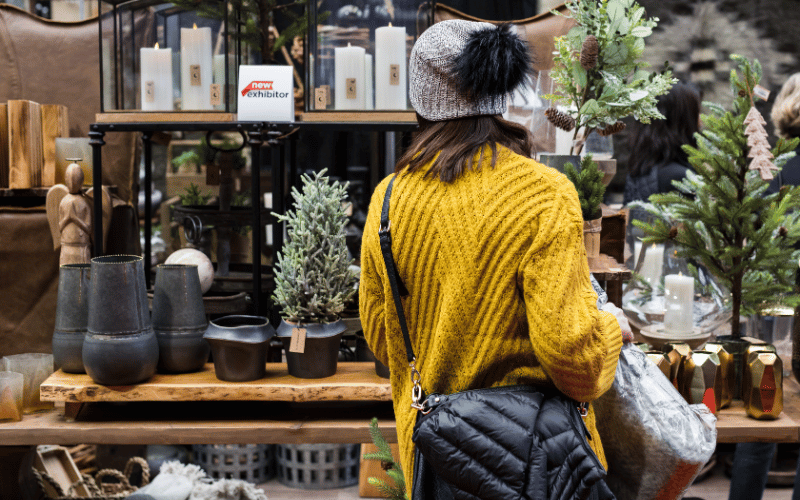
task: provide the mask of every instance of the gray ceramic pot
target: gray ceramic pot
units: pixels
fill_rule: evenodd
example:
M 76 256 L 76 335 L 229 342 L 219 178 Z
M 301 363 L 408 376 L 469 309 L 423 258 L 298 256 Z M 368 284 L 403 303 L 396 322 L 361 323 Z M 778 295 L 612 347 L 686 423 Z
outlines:
M 150 322 L 142 258 L 137 256 L 115 255 L 92 258 L 91 263 L 91 291 L 89 296 L 88 331 L 84 341 L 82 358 L 86 371 L 96 383 L 104 385 L 131 385 L 145 381 L 155 373 L 158 360 L 158 344 Z
M 113 255 L 92 258 L 91 263 L 92 284 L 89 301 L 88 332 L 95 334 L 122 335 L 141 333 L 152 331 L 147 296 L 142 256 Z
M 208 360 L 211 347 L 203 337 L 208 326 L 206 318 L 200 282 L 196 265 L 172 264 L 164 264 L 157 267 L 153 298 L 152 324 L 159 346 L 159 359 L 157 368 L 158 372 L 175 373 L 186 373 L 200 370 Z
M 266 317 L 239 315 L 230 315 L 210 321 L 204 337 L 210 345 L 213 357 L 216 376 L 219 380 L 237 382 L 257 380 L 264 377 L 266 373 L 266 358 L 270 339 L 276 334 Z
M 338 356 L 341 338 L 346 327 L 343 321 L 338 321 L 331 323 L 302 325 L 306 330 L 305 348 L 303 353 L 291 352 L 290 348 L 292 332 L 296 325 L 282 321 L 277 331 L 278 338 L 283 342 L 287 361 L 289 374 L 299 378 L 311 379 L 329 377 L 336 373 L 338 362 Z
M 85 338 L 83 348 L 83 362 L 89 376 L 98 384 L 110 386 L 122 386 L 138 384 L 147 380 L 155 374 L 159 355 L 158 344 L 154 332 L 151 330 L 146 332 L 124 335 L 108 335 L 88 333 Z
M 85 373 L 82 357 L 83 342 L 87 331 L 91 268 L 90 264 L 65 264 L 60 267 L 55 326 L 52 342 L 52 347 L 55 366 L 68 373 Z

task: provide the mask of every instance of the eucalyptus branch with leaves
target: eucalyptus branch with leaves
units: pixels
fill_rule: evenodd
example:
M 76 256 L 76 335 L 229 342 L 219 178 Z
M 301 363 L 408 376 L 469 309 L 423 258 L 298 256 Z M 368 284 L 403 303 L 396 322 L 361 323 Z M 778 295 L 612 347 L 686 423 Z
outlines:
M 630 115 L 642 123 L 649 123 L 652 119 L 665 117 L 657 110 L 657 97 L 668 92 L 676 80 L 667 66 L 661 72 L 652 73 L 644 69 L 650 65 L 641 59 L 645 49 L 645 40 L 656 26 L 659 18 L 645 18 L 645 9 L 633 0 L 596 0 L 586 1 L 572 0 L 565 3 L 569 16 L 555 10 L 553 14 L 573 18 L 576 24 L 567 35 L 555 38 L 554 67 L 550 74 L 560 89 L 556 93 L 543 96 L 555 104 L 574 105 L 565 111 L 550 110 L 547 117 L 556 125 L 567 130 L 574 130 L 571 154 L 579 154 L 586 138 L 595 128 L 602 135 L 610 135 L 625 128 L 620 120 Z

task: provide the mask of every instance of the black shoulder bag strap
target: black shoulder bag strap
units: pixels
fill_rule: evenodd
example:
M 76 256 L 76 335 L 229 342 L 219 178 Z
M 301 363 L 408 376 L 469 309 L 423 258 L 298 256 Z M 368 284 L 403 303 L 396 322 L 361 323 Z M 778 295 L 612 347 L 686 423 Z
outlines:
M 389 215 L 390 201 L 393 185 L 396 178 L 396 174 L 390 181 L 387 187 L 382 207 L 380 223 L 379 236 L 382 254 L 390 285 L 399 323 L 403 336 L 413 384 L 412 397 L 412 407 L 420 410 L 424 398 L 420 383 L 421 376 L 415 365 L 416 360 L 410 338 L 401 298 L 408 295 L 408 291 L 398 273 L 392 253 L 392 242 Z

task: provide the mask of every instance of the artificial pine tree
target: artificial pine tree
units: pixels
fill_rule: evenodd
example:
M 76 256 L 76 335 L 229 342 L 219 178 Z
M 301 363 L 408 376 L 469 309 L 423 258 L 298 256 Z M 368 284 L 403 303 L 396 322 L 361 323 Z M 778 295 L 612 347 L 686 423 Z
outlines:
M 287 240 L 282 250 L 278 254 L 275 269 L 275 292 L 273 298 L 282 309 L 281 316 L 287 321 L 303 324 L 332 322 L 338 320 L 345 304 L 355 293 L 356 276 L 350 267 L 353 262 L 347 250 L 345 228 L 348 219 L 345 210 L 346 190 L 347 186 L 337 182 L 330 183 L 324 169 L 312 176 L 302 175 L 303 193 L 293 187 L 292 192 L 295 210 L 282 214 L 272 213 L 279 221 L 287 222 Z
M 380 461 L 382 467 L 394 484 L 388 484 L 380 478 L 368 477 L 368 483 L 376 487 L 387 496 L 390 500 L 407 500 L 404 474 L 399 464 L 394 460 L 390 446 L 382 435 L 378 426 L 378 419 L 374 417 L 370 423 L 370 434 L 373 441 L 378 450 L 376 453 L 367 453 L 362 456 L 366 460 L 376 460 Z
M 564 172 L 568 179 L 575 185 L 578 195 L 584 220 L 587 221 L 601 218 L 602 212 L 600 207 L 605 191 L 605 187 L 602 182 L 603 174 L 600 170 L 598 164 L 592 160 L 592 155 L 587 154 L 581 158 L 581 168 L 579 173 L 571 163 L 566 163 L 564 167 Z
M 643 245 L 673 240 L 679 256 L 705 268 L 730 290 L 730 303 L 732 311 L 731 336 L 740 337 L 740 314 L 749 315 L 775 303 L 776 298 L 789 307 L 800 303 L 800 296 L 794 286 L 800 251 L 793 249 L 800 236 L 800 212 L 794 210 L 800 203 L 800 187 L 783 186 L 778 193 L 766 194 L 772 169 L 780 169 L 793 155 L 799 139 L 780 140 L 770 152 L 763 129 L 763 119 L 753 105 L 755 90 L 762 76 L 761 66 L 757 60 L 752 63 L 740 56 L 732 55 L 739 68 L 731 72 L 730 81 L 735 100 L 731 112 L 711 103 L 704 103 L 713 113 L 702 117 L 704 129 L 697 134 L 697 147 L 683 146 L 696 173 L 689 172 L 684 180 L 673 183 L 678 192 L 651 195 L 648 203 L 638 202 L 631 205 L 644 209 L 656 218 L 651 222 L 633 220 L 644 232 Z

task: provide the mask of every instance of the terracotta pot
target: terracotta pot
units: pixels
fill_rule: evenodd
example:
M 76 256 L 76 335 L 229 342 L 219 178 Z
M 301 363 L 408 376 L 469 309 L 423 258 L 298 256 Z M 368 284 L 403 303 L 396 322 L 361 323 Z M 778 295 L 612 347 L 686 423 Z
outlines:
M 590 221 L 584 221 L 584 242 L 588 259 L 589 258 L 599 258 L 600 254 L 600 238 L 602 227 L 602 218 L 598 218 Z
M 282 340 L 287 361 L 289 374 L 299 378 L 311 379 L 329 377 L 336 373 L 338 362 L 338 356 L 341 338 L 345 328 L 345 323 L 340 320 L 332 323 L 298 325 L 282 321 L 277 330 L 277 336 Z M 291 351 L 290 346 L 294 329 L 299 327 L 306 329 L 306 336 L 304 349 L 302 353 Z

